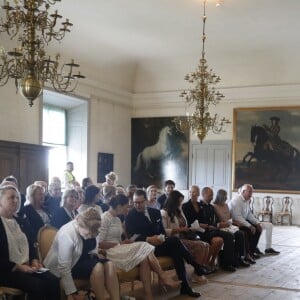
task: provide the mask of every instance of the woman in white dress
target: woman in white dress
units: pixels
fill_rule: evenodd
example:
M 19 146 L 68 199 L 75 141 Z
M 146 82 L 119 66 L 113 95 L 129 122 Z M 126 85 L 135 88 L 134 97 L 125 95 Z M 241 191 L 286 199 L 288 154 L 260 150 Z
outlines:
M 106 250 L 107 258 L 111 260 L 117 267 L 123 270 L 128 271 L 138 265 L 140 270 L 140 278 L 143 284 L 145 292 L 145 299 L 149 300 L 153 298 L 151 288 L 151 276 L 150 271 L 152 270 L 157 273 L 162 284 L 172 287 L 178 287 L 181 281 L 175 281 L 171 278 L 167 276 L 165 272 L 161 268 L 154 254 L 154 247 L 146 242 L 136 242 L 132 239 L 121 240 L 122 234 L 124 233 L 122 224 L 118 215 L 123 215 L 127 214 L 128 205 L 129 199 L 123 195 L 118 195 L 110 200 L 109 205 L 110 205 L 110 209 L 102 215 L 102 219 L 99 237 L 99 247 Z

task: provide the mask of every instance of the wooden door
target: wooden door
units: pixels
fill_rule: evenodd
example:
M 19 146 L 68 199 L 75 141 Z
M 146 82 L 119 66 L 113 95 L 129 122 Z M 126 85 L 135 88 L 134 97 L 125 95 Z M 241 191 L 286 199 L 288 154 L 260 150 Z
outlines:
M 227 141 L 223 142 L 219 142 L 198 144 L 192 144 L 191 159 L 191 174 L 190 185 L 194 184 L 199 185 L 201 189 L 206 186 L 210 187 L 214 190 L 214 196 L 219 189 L 225 189 L 228 193 L 228 199 L 231 195 L 231 142 Z
M 7 176 L 12 175 L 16 177 L 18 181 L 21 193 L 25 193 L 26 187 L 34 182 L 34 181 L 39 180 L 48 181 L 48 153 L 49 147 L 38 145 L 6 141 L 0 141 L 0 182 Z

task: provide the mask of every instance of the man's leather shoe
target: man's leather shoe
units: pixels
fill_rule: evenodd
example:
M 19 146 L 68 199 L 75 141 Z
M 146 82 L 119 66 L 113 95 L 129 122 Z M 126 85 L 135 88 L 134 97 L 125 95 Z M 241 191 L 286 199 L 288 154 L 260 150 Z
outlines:
M 236 270 L 237 269 L 230 265 L 228 266 L 224 266 L 221 268 L 225 271 L 230 272 L 235 272 Z
M 241 267 L 250 267 L 250 263 L 249 263 L 242 259 L 240 259 L 238 265 Z
M 276 255 L 280 254 L 280 252 L 275 250 L 272 248 L 267 248 L 269 249 L 265 249 L 265 254 L 268 255 Z
M 255 258 L 253 259 L 257 259 L 261 258 L 261 255 L 257 253 L 253 253 L 253 255 L 251 255 Z
M 262 256 L 265 254 L 261 252 L 259 248 L 256 248 L 254 252 L 255 253 L 261 256 Z
M 249 263 L 251 264 L 255 264 L 256 262 L 253 258 L 249 256 L 250 257 L 246 257 L 244 260 Z
M 194 292 L 189 286 L 187 287 L 181 287 L 180 292 L 181 295 L 188 295 L 190 297 L 197 298 L 201 296 L 201 294 L 197 292 Z
M 207 269 L 206 267 L 199 265 L 194 268 L 195 273 L 199 276 L 211 274 L 212 272 L 212 271 Z

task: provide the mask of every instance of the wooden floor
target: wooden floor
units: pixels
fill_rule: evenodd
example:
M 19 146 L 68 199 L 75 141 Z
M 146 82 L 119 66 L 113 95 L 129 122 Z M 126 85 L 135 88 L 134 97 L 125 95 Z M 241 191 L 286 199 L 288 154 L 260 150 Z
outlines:
M 273 237 L 273 247 L 282 253 L 278 256 L 265 256 L 257 260 L 257 263 L 249 268 L 243 268 L 239 269 L 234 273 L 226 273 L 222 271 L 207 276 L 209 280 L 208 284 L 202 285 L 192 284 L 193 288 L 203 295 L 197 299 L 208 300 L 218 299 L 227 300 L 252 300 L 256 299 L 273 300 L 281 299 L 286 300 L 300 299 L 300 228 L 295 226 L 274 226 Z M 192 299 L 192 298 L 180 296 L 178 290 L 171 290 L 164 292 L 158 285 L 154 285 L 153 290 L 154 298 L 158 300 L 176 299 L 177 300 Z M 134 293 L 130 291 L 130 286 L 126 284 L 122 285 L 122 294 L 134 297 L 139 300 L 143 300 L 143 290 L 140 283 L 136 281 Z M 264 251 L 265 247 L 264 238 L 264 233 L 259 244 L 260 251 Z M 190 275 L 193 269 L 188 268 Z

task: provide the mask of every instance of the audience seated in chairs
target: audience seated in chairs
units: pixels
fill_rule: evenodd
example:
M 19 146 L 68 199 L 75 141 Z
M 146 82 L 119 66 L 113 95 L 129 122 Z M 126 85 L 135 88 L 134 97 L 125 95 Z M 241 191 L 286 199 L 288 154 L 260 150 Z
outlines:
M 240 231 L 238 227 L 232 224 L 232 219 L 229 208 L 226 202 L 227 198 L 227 191 L 220 189 L 217 193 L 216 197 L 214 201 L 214 209 L 217 217 L 218 227 L 220 230 L 224 230 L 229 232 L 234 236 L 235 246 L 235 260 L 234 267 L 248 267 L 251 265 L 244 260 L 245 252 L 245 244 L 244 235 L 242 231 Z
M 125 220 L 127 232 L 131 236 L 138 234 L 137 241 L 146 241 L 156 247 L 154 252 L 156 256 L 167 256 L 172 258 L 178 278 L 182 281 L 181 285 L 180 294 L 192 297 L 199 297 L 201 293 L 194 292 L 189 285 L 184 262 L 186 262 L 194 267 L 195 272 L 198 276 L 202 276 L 205 272 L 201 266 L 197 264 L 191 254 L 177 237 L 171 237 L 164 239 L 166 233 L 163 226 L 162 219 L 160 211 L 146 206 L 146 192 L 142 190 L 137 190 L 134 194 L 133 203 L 134 201 L 134 207 L 129 212 Z
M 92 207 L 99 211 L 100 216 L 103 212 L 100 206 L 98 205 L 97 204 L 99 200 L 99 196 L 100 190 L 97 186 L 93 185 L 91 185 L 86 188 L 83 203 L 77 208 L 78 213 L 81 213 L 88 209 L 90 207 Z
M 52 217 L 51 224 L 55 227 L 59 229 L 60 228 L 67 223 L 74 219 L 77 213 L 76 209 L 76 205 L 78 197 L 78 193 L 73 189 L 68 189 L 70 190 L 65 190 L 65 191 L 62 198 L 62 207 L 60 207 Z
M 111 199 L 117 195 L 117 190 L 116 186 L 113 185 L 103 184 L 102 189 L 103 201 L 101 201 L 100 199 L 99 204 L 104 212 L 108 210 L 109 209 L 109 205 L 107 204 L 110 202 L 110 198 Z
M 223 238 L 219 236 L 211 234 L 209 237 L 209 234 L 205 234 L 205 231 L 208 226 L 207 223 L 199 224 L 202 222 L 209 222 L 202 220 L 203 216 L 202 215 L 203 211 L 198 200 L 200 193 L 199 185 L 192 185 L 190 189 L 190 200 L 182 205 L 182 209 L 186 217 L 189 227 L 196 222 L 199 226 L 199 230 L 197 232 L 202 239 L 210 244 L 209 263 L 210 266 L 214 267 L 216 259 L 223 245 Z
M 36 238 L 37 234 L 40 228 L 46 224 L 50 224 L 51 222 L 51 217 L 48 213 L 44 208 L 44 188 L 39 185 L 32 184 L 27 187 L 26 192 L 26 204 L 25 202 L 24 212 L 33 230 L 33 233 Z
M 79 295 L 73 279 L 89 279 L 93 291 L 97 300 L 104 300 L 104 287 L 107 290 L 112 300 L 120 300 L 118 281 L 116 271 L 113 263 L 104 257 L 98 254 L 98 248 L 96 238 L 99 232 L 101 221 L 99 211 L 94 208 L 89 208 L 77 216 L 74 220 L 65 225 L 58 231 L 50 250 L 44 261 L 46 267 L 54 274 L 61 279 L 61 282 L 68 299 L 83 300 L 83 296 Z M 90 254 L 94 251 L 94 255 Z
M 176 190 L 172 190 L 174 191 L 170 192 L 164 205 L 164 209 L 161 210 L 162 219 L 164 228 L 166 232 L 167 236 L 176 236 L 180 238 L 182 242 L 187 248 L 191 253 L 198 264 L 206 267 L 209 273 L 210 269 L 208 266 L 209 260 L 209 244 L 200 240 L 200 238 L 193 229 L 189 227 L 185 216 L 181 209 L 181 205 L 184 199 L 184 195 Z M 197 277 L 199 276 L 193 276 L 192 281 L 200 283 L 207 283 L 207 280 L 205 276 Z
M 161 268 L 154 254 L 154 247 L 148 243 L 144 242 L 136 242 L 127 239 L 122 241 L 121 238 L 123 232 L 123 228 L 120 220 L 118 216 L 127 214 L 129 199 L 124 195 L 118 195 L 110 200 L 109 205 L 111 208 L 102 215 L 102 219 L 99 237 L 99 244 L 100 248 L 106 250 L 107 256 L 118 268 L 127 272 L 139 264 L 139 270 L 140 278 L 143 284 L 145 292 L 145 299 L 153 299 L 151 288 L 151 270 L 158 274 L 159 277 L 162 284 L 170 286 L 179 287 L 180 282 L 175 281 L 166 275 L 166 274 Z
M 165 202 L 169 193 L 174 190 L 175 186 L 175 182 L 172 180 L 166 180 L 164 183 L 164 193 L 158 197 L 157 201 L 160 205 L 160 208 L 163 209 L 164 205 Z
M 45 196 L 44 205 L 43 205 L 45 209 L 50 215 L 54 215 L 56 212 L 60 207 L 62 193 L 61 192 L 61 185 L 57 182 L 53 182 L 49 184 L 48 192 Z
M 81 188 L 85 191 L 88 186 L 94 185 L 92 179 L 89 177 L 85 177 L 84 179 L 83 177 Z
M 27 300 L 40 300 L 47 299 L 49 300 L 60 299 L 60 290 L 59 281 L 54 275 L 47 271 L 40 274 L 36 273 L 42 266 L 36 256 L 36 250 L 33 242 L 32 237 L 29 233 L 29 228 L 27 227 L 24 219 L 21 220 L 25 223 L 19 225 L 15 218 L 15 215 L 20 207 L 20 196 L 18 190 L 13 186 L 0 186 L 0 269 L 0 285 L 21 289 L 28 294 Z

